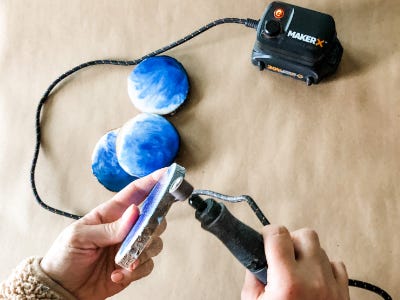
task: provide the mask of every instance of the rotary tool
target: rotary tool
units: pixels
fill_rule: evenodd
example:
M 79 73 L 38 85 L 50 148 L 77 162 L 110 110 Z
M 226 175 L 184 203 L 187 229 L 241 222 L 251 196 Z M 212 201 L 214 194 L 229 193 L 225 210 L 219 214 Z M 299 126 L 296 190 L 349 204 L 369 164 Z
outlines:
M 230 196 L 207 190 L 195 190 L 184 178 L 186 170 L 174 162 L 161 177 L 144 201 L 139 218 L 134 225 L 123 242 L 115 258 L 115 262 L 122 267 L 129 269 L 131 265 L 140 255 L 149 243 L 158 225 L 162 222 L 174 202 L 182 202 L 188 199 L 188 203 L 195 209 L 195 217 L 201 224 L 202 228 L 216 236 L 228 249 L 240 263 L 256 276 L 259 281 L 267 285 L 267 264 L 262 235 L 258 232 L 242 222 L 232 215 L 224 204 L 217 202 L 213 198 L 232 203 L 247 202 L 263 226 L 270 224 L 254 200 L 249 195 Z M 376 286 L 359 280 L 349 279 L 349 286 L 359 287 L 373 292 L 388 300 L 392 299 L 388 293 Z M 208 196 L 206 200 L 199 196 Z

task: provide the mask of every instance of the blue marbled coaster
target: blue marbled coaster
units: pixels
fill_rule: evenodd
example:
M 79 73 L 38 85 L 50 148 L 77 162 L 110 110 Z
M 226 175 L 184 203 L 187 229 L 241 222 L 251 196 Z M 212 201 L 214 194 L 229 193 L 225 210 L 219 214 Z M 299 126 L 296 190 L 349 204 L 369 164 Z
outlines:
M 159 114 L 161 115 L 168 114 L 176 110 L 186 99 L 189 89 L 189 82 L 187 74 L 183 66 L 174 58 L 167 56 L 155 56 L 146 59 L 136 66 L 128 78 L 128 92 L 131 100 L 135 107 L 142 112 Z
M 116 154 L 116 139 L 118 130 L 114 130 L 109 132 L 102 136 L 95 146 L 92 156 L 92 171 L 100 183 L 108 189 L 112 191 L 117 192 L 123 189 L 124 187 L 137 178 L 126 173 L 120 166 L 117 159 Z
M 163 117 L 155 114 L 142 113 L 129 121 L 121 128 L 117 138 L 116 147 L 116 152 L 119 164 L 127 173 L 133 176 L 142 177 L 160 168 L 168 166 L 174 161 L 179 150 L 180 142 L 180 137 L 175 127 L 167 120 Z

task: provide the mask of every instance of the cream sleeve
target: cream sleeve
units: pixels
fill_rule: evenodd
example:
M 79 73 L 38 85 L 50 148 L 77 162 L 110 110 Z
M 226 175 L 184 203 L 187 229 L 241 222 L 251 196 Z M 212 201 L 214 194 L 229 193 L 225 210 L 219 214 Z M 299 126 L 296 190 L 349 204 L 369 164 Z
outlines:
M 40 262 L 42 258 L 38 257 L 29 257 L 21 262 L 13 271 L 7 279 L 0 284 L 0 299 L 45 299 L 54 300 L 58 299 L 77 300 L 74 296 L 53 280 L 41 269 Z

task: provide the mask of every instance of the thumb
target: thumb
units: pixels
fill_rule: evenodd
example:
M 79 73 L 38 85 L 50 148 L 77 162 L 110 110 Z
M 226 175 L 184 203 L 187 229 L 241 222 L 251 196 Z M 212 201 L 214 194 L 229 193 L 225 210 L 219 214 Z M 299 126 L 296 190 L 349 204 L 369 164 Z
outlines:
M 140 213 L 138 207 L 132 203 L 119 219 L 111 223 L 100 224 L 96 225 L 85 225 L 85 237 L 84 237 L 88 244 L 95 246 L 96 248 L 100 248 L 120 243 L 125 238 L 129 231 L 138 219 Z

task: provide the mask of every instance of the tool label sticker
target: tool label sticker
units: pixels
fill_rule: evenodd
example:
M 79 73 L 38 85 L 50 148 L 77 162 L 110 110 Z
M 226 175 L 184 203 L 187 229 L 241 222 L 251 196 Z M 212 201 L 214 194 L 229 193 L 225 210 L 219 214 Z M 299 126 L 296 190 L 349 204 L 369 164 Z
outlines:
M 312 44 L 319 47 L 323 48 L 324 44 L 327 42 L 323 40 L 309 35 L 289 30 L 289 31 L 287 35 L 288 37 L 302 41 L 308 43 Z
M 280 68 L 275 66 L 269 65 L 267 65 L 267 69 L 271 71 L 279 73 L 290 76 L 295 78 L 302 79 L 305 77 L 302 74 L 298 73 L 297 73 Z

